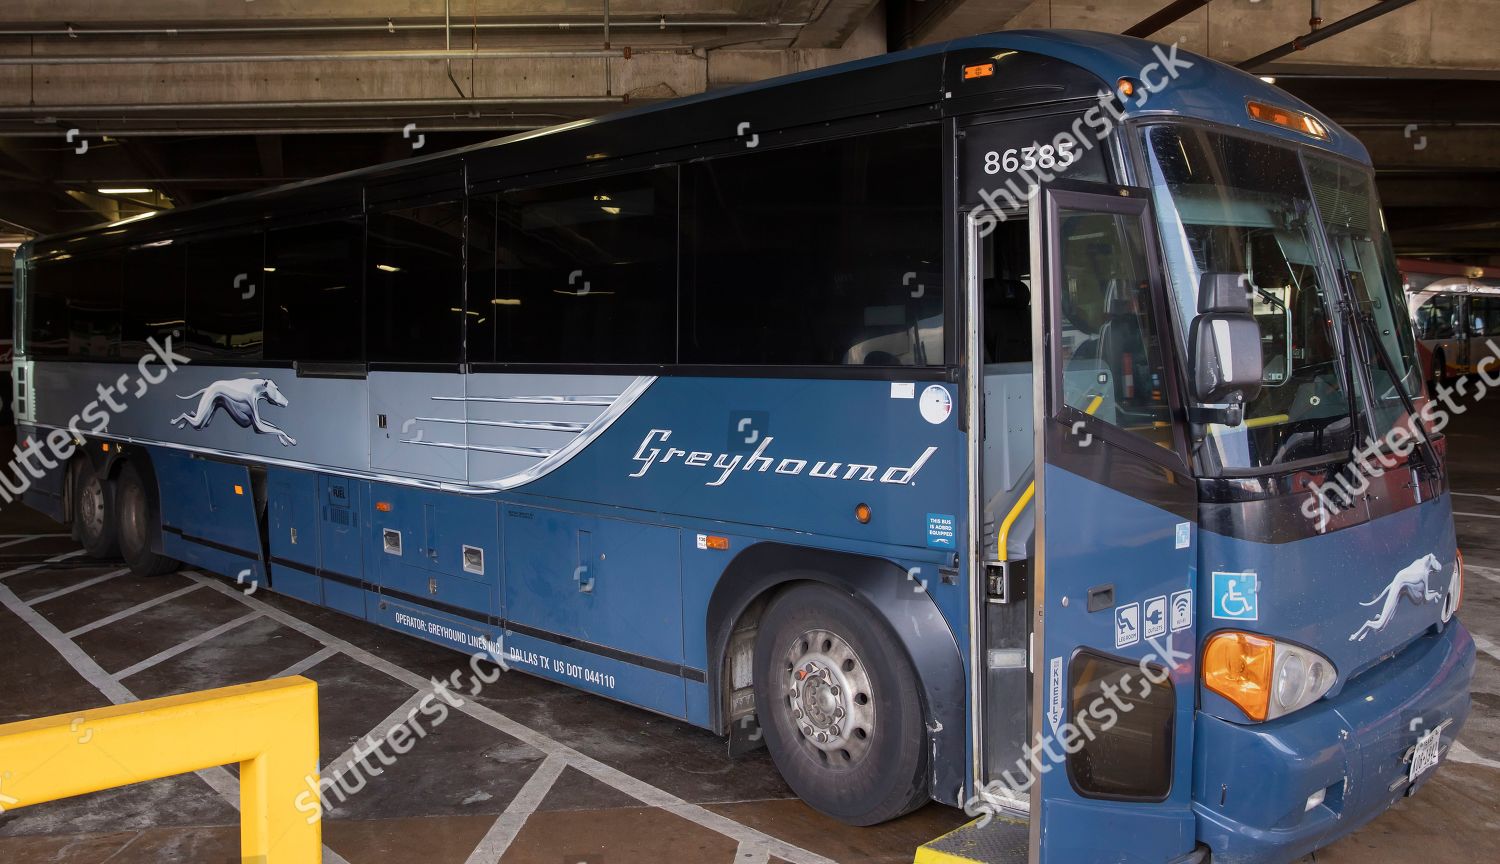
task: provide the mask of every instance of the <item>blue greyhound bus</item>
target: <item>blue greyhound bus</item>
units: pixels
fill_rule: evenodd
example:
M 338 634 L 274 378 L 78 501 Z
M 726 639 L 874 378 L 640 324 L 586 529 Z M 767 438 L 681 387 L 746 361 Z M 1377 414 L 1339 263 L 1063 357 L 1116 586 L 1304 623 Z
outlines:
M 1351 831 L 1427 781 L 1466 719 L 1475 648 L 1455 615 L 1463 588 L 1440 435 L 1425 426 L 1427 401 L 1366 151 L 1327 118 L 1253 76 L 1165 46 L 1108 34 L 1012 31 L 955 41 L 32 242 L 20 252 L 16 416 L 43 470 L 24 500 L 71 526 L 92 555 L 121 554 L 142 577 L 186 566 L 252 577 L 271 590 L 718 732 L 734 752 L 765 745 L 790 787 L 815 808 L 851 824 L 878 824 L 932 799 L 992 816 L 1017 861 L 1288 861 Z M 1361 490 L 1331 502 L 1320 485 L 1362 468 Z M 1374 470 L 1358 454 L 1405 428 Z

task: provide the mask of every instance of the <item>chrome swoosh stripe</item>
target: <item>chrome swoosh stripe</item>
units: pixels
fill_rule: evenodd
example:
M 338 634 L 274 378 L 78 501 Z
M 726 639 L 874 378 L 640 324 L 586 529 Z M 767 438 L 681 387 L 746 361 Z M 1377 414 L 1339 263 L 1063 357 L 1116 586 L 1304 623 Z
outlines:
M 464 444 L 407 439 L 402 442 L 417 445 L 469 451 L 480 451 L 545 459 L 556 454 L 557 450 L 553 449 L 524 447 L 513 447 L 470 444 Z
M 533 404 L 569 405 L 600 407 L 607 407 L 613 405 L 621 397 L 608 395 L 552 396 L 544 395 L 526 395 L 524 396 L 492 397 L 486 396 L 435 396 L 429 397 L 435 401 L 446 401 L 492 403 Z
M 543 431 L 581 433 L 587 428 L 588 424 L 580 422 L 512 420 L 493 420 L 428 417 L 416 417 L 418 421 L 427 422 L 474 425 L 523 429 Z

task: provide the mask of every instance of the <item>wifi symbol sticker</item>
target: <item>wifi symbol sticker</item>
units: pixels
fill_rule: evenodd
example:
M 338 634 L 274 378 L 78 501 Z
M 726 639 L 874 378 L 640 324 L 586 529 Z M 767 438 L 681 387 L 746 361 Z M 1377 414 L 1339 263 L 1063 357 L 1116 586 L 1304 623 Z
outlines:
M 1193 616 L 1193 593 L 1191 589 L 1172 593 L 1170 604 L 1170 628 L 1173 633 L 1189 628 L 1192 624 Z

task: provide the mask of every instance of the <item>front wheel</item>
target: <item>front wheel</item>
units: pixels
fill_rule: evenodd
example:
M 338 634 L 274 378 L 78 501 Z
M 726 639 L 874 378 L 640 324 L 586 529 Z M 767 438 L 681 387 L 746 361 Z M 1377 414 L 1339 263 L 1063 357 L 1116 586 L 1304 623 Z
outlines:
M 156 576 L 175 571 L 181 565 L 175 560 L 152 551 L 152 544 L 160 530 L 158 517 L 150 502 L 142 472 L 134 464 L 127 462 L 122 468 L 118 479 L 116 497 L 117 527 L 121 553 L 132 572 L 139 576 Z
M 755 689 L 757 712 L 770 754 L 787 784 L 810 806 L 852 825 L 874 825 L 910 812 L 928 799 L 926 730 L 916 674 L 893 633 L 869 611 L 845 593 L 822 584 L 805 584 L 790 589 L 773 600 L 760 624 L 755 647 Z

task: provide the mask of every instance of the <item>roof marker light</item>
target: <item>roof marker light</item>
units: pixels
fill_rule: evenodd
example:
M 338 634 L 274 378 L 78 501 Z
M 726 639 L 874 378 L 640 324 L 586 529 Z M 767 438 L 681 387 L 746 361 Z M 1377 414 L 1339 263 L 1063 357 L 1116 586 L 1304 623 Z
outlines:
M 1267 103 L 1252 100 L 1246 103 L 1247 114 L 1252 119 L 1325 140 L 1330 137 L 1327 127 L 1311 115 L 1300 111 L 1274 106 Z

